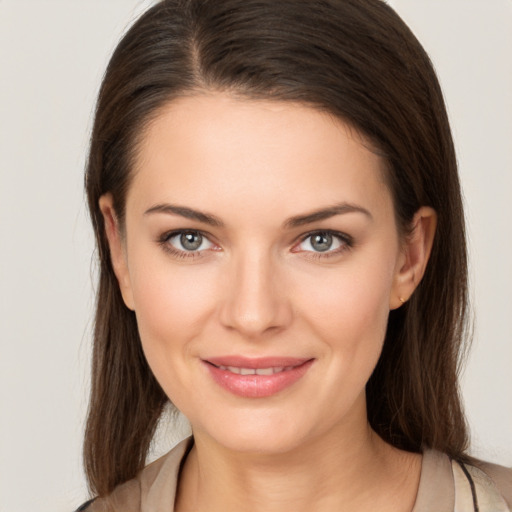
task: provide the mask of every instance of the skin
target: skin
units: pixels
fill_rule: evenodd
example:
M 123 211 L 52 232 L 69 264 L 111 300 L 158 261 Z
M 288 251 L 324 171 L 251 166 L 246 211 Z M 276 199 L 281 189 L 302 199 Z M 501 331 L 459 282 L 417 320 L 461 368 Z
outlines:
M 410 297 L 424 273 L 435 231 L 436 213 L 425 206 L 415 214 L 413 234 L 405 240 L 398 234 L 391 195 L 385 181 L 384 164 L 364 138 L 339 120 L 304 105 L 238 99 L 222 93 L 206 93 L 174 100 L 161 111 L 144 135 L 127 198 L 125 227 L 118 226 L 110 194 L 100 199 L 114 267 L 126 305 L 135 311 L 145 356 L 168 397 L 190 420 L 196 442 L 181 471 L 176 511 L 371 510 L 412 510 L 419 480 L 421 456 L 400 451 L 384 443 L 367 424 L 365 386 L 380 356 L 389 312 Z M 301 357 L 315 360 L 304 376 L 293 385 L 267 398 L 237 397 L 213 381 L 202 360 L 224 355 Z M 197 231 L 205 235 L 199 251 L 185 251 L 175 230 Z M 346 210 L 327 217 L 292 226 L 291 219 L 342 204 Z M 161 209 L 162 204 L 183 207 L 216 217 L 216 225 Z M 317 251 L 309 234 L 327 231 L 341 233 L 333 237 L 332 250 Z

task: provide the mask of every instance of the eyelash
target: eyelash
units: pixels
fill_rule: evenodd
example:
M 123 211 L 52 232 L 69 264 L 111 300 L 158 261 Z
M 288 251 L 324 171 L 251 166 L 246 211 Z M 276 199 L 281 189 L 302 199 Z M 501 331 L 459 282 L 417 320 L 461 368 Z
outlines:
M 194 234 L 199 235 L 212 243 L 210 240 L 210 235 L 199 230 L 175 230 L 173 231 L 162 234 L 157 241 L 164 250 L 176 259 L 195 259 L 203 256 L 204 250 L 200 251 L 186 251 L 177 249 L 168 242 L 174 237 L 185 234 Z
M 316 260 L 322 260 L 338 256 L 354 247 L 354 241 L 351 236 L 341 232 L 330 230 L 313 230 L 301 236 L 300 241 L 294 245 L 294 248 L 316 235 L 329 235 L 340 242 L 340 247 L 336 249 L 323 252 L 315 251 L 301 251 L 307 253 L 307 257 Z M 295 252 L 302 252 L 300 251 L 292 251 Z
M 344 233 L 331 230 L 315 230 L 302 235 L 299 242 L 295 243 L 291 252 L 303 252 L 308 254 L 307 258 L 318 259 L 325 259 L 339 255 L 344 252 L 352 249 L 354 245 L 354 241 L 352 237 Z M 168 242 L 176 236 L 189 233 L 199 235 L 211 242 L 208 234 L 198 230 L 175 230 L 163 234 L 157 239 L 158 244 L 168 253 L 175 258 L 180 259 L 194 259 L 205 256 L 203 254 L 207 249 L 199 251 L 186 251 L 177 249 Z M 293 250 L 299 245 L 316 235 L 328 235 L 338 240 L 341 244 L 339 248 L 332 250 L 328 250 L 324 252 L 312 251 L 305 251 Z

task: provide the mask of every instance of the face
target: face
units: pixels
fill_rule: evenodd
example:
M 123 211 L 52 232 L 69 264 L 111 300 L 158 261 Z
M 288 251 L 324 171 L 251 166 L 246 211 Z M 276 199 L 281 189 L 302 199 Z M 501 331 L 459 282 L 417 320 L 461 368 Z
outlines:
M 196 434 L 237 451 L 283 452 L 337 430 L 346 433 L 366 425 L 365 386 L 380 355 L 390 308 L 399 307 L 399 298 L 413 293 L 407 286 L 410 260 L 397 231 L 391 195 L 385 182 L 383 164 L 357 132 L 330 116 L 306 106 L 287 103 L 243 100 L 219 94 L 180 98 L 164 108 L 145 134 L 126 204 L 125 230 L 122 239 L 116 227 L 110 196 L 103 197 L 100 204 L 106 219 L 114 266 L 126 304 L 135 311 L 145 354 L 159 383 L 175 405 L 188 417 Z

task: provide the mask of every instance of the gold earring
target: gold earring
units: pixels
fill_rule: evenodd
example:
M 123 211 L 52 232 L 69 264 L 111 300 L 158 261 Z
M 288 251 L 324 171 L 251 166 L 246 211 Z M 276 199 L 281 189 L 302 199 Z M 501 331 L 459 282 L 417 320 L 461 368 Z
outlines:
M 407 301 L 402 297 L 399 297 L 399 301 L 403 304 Z

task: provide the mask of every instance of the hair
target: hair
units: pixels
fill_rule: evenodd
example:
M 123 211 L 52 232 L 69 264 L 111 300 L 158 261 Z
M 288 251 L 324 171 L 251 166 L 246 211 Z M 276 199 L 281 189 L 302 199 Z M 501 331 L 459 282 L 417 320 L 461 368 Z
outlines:
M 377 150 L 386 163 L 389 188 L 393 198 L 398 228 L 407 234 L 414 214 L 422 206 L 430 206 L 437 212 L 438 225 L 426 274 L 409 301 L 397 310 L 391 310 L 382 355 L 366 387 L 369 425 L 386 441 L 398 448 L 415 452 L 432 447 L 460 460 L 467 459 L 468 434 L 458 386 L 458 376 L 467 341 L 467 263 L 464 219 L 455 152 L 442 93 L 429 57 L 407 26 L 388 5 L 380 0 L 163 0 L 140 17 L 121 40 L 110 61 L 99 93 L 86 173 L 86 189 L 99 255 L 99 281 L 93 350 L 91 395 L 84 445 L 84 462 L 91 492 L 106 496 L 120 483 L 134 477 L 144 464 L 156 426 L 168 399 L 152 374 L 142 351 L 135 315 L 124 305 L 110 259 L 103 218 L 98 203 L 101 194 L 112 193 L 117 218 L 123 224 L 126 193 L 130 186 L 135 158 L 148 125 L 170 101 L 181 96 L 220 90 L 244 98 L 296 102 L 330 113 L 360 132 Z

